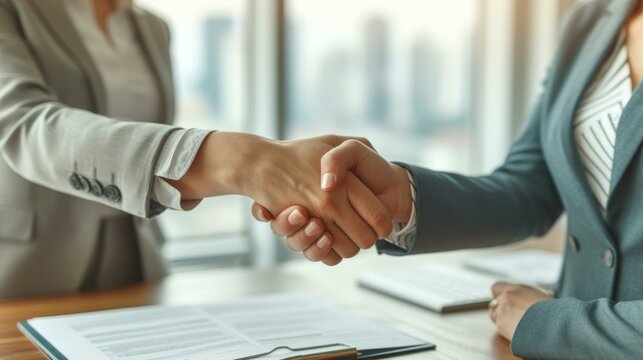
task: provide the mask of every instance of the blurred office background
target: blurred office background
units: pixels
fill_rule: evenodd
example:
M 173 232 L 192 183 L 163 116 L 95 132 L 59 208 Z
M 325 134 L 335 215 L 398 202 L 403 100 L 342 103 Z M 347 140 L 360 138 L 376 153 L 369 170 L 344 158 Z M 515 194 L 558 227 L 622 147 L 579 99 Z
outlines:
M 171 24 L 173 55 L 178 95 L 178 124 L 182 126 L 249 132 L 280 139 L 299 138 L 331 133 L 367 136 L 385 158 L 468 174 L 481 174 L 499 165 L 534 101 L 557 42 L 557 36 L 563 15 L 575 0 L 194 0 L 177 2 L 173 0 L 139 0 L 139 4 L 164 17 Z M 196 210 L 188 213 L 167 212 L 160 218 L 169 241 L 164 251 L 176 271 L 207 266 L 273 266 L 291 256 L 265 224 L 254 224 L 249 215 L 250 201 L 239 196 L 205 200 Z

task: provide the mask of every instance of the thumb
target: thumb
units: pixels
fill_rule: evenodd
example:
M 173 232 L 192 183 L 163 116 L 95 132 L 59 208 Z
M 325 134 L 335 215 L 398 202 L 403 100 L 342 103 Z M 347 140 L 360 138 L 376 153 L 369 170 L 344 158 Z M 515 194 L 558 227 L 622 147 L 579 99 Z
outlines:
M 329 192 L 333 191 L 345 181 L 348 171 L 353 172 L 373 193 L 377 194 L 384 191 L 393 177 L 393 170 L 389 163 L 378 154 L 372 148 L 357 140 L 347 140 L 342 143 L 325 154 L 321 159 L 321 175 L 322 173 L 321 186 L 322 190 Z

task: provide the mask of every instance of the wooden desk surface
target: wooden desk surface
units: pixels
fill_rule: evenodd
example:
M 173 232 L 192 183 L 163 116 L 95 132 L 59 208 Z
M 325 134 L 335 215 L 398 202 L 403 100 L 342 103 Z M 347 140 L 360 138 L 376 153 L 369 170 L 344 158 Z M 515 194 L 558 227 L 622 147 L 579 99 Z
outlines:
M 218 301 L 262 294 L 294 291 L 307 293 L 436 344 L 438 349 L 399 357 L 405 359 L 514 359 L 509 350 L 509 342 L 497 336 L 485 310 L 478 310 L 442 315 L 374 293 L 356 286 L 356 276 L 366 269 L 394 268 L 420 262 L 460 262 L 469 256 L 493 252 L 498 250 L 486 250 L 397 258 L 364 254 L 332 268 L 297 260 L 274 269 L 261 270 L 235 269 L 213 270 L 179 273 L 172 275 L 159 284 L 148 284 L 119 290 L 63 296 L 0 302 L 0 359 L 23 360 L 47 359 L 19 331 L 16 326 L 17 322 L 35 317 L 155 304 L 192 304 Z

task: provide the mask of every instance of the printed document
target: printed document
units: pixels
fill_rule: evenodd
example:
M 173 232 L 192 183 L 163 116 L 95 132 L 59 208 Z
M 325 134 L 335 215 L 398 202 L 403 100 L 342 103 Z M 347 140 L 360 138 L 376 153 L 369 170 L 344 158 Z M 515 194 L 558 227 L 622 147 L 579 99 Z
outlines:
M 329 350 L 353 347 L 361 351 L 368 350 L 421 346 L 427 343 L 387 327 L 303 295 L 289 294 L 237 300 L 222 303 L 196 306 L 155 306 L 33 319 L 22 325 L 22 330 L 43 348 L 59 353 L 66 359 L 173 360 L 252 359 L 279 359 L 298 354 L 314 353 L 320 348 Z

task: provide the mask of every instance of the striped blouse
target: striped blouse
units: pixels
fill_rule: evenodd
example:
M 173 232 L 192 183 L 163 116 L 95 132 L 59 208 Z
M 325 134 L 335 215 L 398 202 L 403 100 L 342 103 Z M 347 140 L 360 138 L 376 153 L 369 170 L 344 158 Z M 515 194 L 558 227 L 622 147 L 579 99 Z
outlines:
M 613 52 L 597 74 L 591 85 L 586 91 L 576 110 L 573 126 L 573 131 L 579 155 L 591 190 L 604 214 L 607 203 L 612 174 L 612 168 L 617 129 L 622 112 L 632 95 L 632 89 L 625 37 L 621 36 Z

